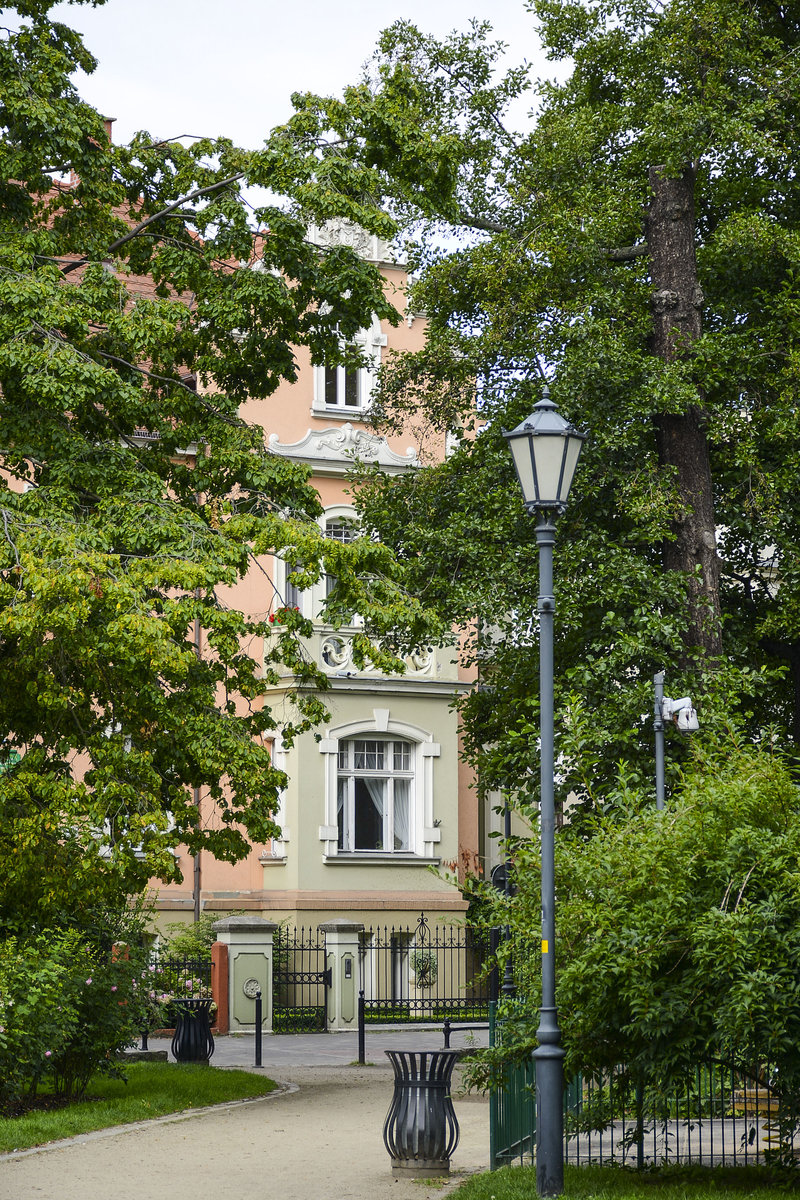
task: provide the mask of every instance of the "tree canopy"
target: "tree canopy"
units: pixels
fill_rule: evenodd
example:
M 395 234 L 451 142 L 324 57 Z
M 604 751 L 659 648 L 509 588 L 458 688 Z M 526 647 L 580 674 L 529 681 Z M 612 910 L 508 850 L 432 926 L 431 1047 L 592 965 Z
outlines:
M 371 480 L 361 494 L 365 518 L 402 557 L 412 589 L 449 619 L 475 630 L 472 651 L 484 685 L 465 701 L 467 744 L 486 785 L 529 791 L 537 728 L 534 524 L 523 512 L 502 434 L 528 414 L 546 376 L 560 409 L 589 434 L 567 514 L 559 520 L 556 555 L 556 660 L 563 795 L 573 790 L 590 805 L 604 803 L 621 759 L 642 778 L 651 774 L 652 738 L 641 716 L 652 709 L 652 675 L 664 669 L 671 695 L 692 691 L 707 731 L 734 714 L 758 727 L 774 721 L 793 747 L 800 736 L 800 630 L 798 626 L 797 355 L 798 188 L 793 149 L 800 97 L 800 28 L 793 7 L 768 0 L 534 0 L 530 6 L 551 59 L 565 62 L 564 81 L 533 83 L 523 66 L 500 75 L 500 52 L 486 25 L 437 41 L 402 21 L 386 32 L 366 78 L 340 101 L 302 98 L 294 122 L 355 142 L 407 232 L 416 281 L 411 301 L 430 321 L 426 349 L 387 364 L 374 419 L 386 428 L 418 414 L 464 436 L 449 460 L 406 481 Z M 517 112 L 527 95 L 533 110 L 519 131 Z
M 263 430 L 241 420 L 238 406 L 248 397 L 267 397 L 297 373 L 296 347 L 307 347 L 314 362 L 341 362 L 344 344 L 374 316 L 397 322 L 377 268 L 343 245 L 322 249 L 309 239 L 308 227 L 343 218 L 390 238 L 395 224 L 371 202 L 373 169 L 322 151 L 297 128 L 274 130 L 260 149 L 244 151 L 227 140 L 160 140 L 143 131 L 127 147 L 110 144 L 104 121 L 76 92 L 71 75 L 97 65 L 76 32 L 51 18 L 49 0 L 23 0 L 7 9 L 0 41 L 0 609 L 0 851 L 6 866 L 0 886 L 0 913 L 6 928 L 26 930 L 144 884 L 149 876 L 176 877 L 175 844 L 234 860 L 274 831 L 272 816 L 283 777 L 271 764 L 267 740 L 277 724 L 263 694 L 288 666 L 301 683 L 323 684 L 299 650 L 305 623 L 293 613 L 268 640 L 264 663 L 258 651 L 274 589 L 265 578 L 263 613 L 254 619 L 232 609 L 225 592 L 260 556 L 281 551 L 305 584 L 334 556 L 337 613 L 357 606 L 370 632 L 403 625 L 412 639 L 427 627 L 420 606 L 392 582 L 391 554 L 369 538 L 345 547 L 324 542 L 316 522 L 321 510 L 304 468 L 267 451 Z M 310 691 L 300 695 L 286 737 L 325 711 Z M 213 799 L 216 816 L 201 821 L 193 789 Z M 196 654 L 197 623 L 209 652 Z M 253 206 L 252 187 L 269 200 Z

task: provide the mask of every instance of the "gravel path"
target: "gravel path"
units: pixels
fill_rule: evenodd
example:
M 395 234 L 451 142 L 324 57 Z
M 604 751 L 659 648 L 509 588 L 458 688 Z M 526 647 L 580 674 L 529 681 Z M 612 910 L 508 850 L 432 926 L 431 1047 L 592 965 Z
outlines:
M 265 1072 L 284 1083 L 283 1090 L 266 1098 L 82 1136 L 32 1151 L 0 1157 L 0 1200 L 238 1200 L 268 1196 L 280 1200 L 408 1200 L 421 1198 L 420 1185 L 410 1181 L 394 1181 L 381 1132 L 391 1098 L 393 1074 L 373 1053 L 376 1066 L 284 1066 L 278 1071 L 265 1065 Z M 452 1162 L 450 1181 L 424 1190 L 444 1195 L 471 1173 L 488 1168 L 488 1102 L 482 1097 L 462 1096 L 454 1085 L 454 1102 L 462 1136 Z

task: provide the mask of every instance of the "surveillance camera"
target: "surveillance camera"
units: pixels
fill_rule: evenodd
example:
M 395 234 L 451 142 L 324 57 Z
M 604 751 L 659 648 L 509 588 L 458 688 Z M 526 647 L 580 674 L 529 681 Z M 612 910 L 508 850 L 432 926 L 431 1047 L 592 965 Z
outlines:
M 677 713 L 676 720 L 677 727 L 679 731 L 686 733 L 697 731 L 699 727 L 699 723 L 695 709 L 691 705 L 681 708 Z

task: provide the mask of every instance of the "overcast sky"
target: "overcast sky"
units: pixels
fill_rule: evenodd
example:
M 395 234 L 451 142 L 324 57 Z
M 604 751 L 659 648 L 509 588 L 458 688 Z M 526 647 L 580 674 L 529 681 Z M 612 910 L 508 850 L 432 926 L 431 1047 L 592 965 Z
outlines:
M 225 135 L 247 148 L 259 146 L 268 131 L 291 113 L 290 93 L 309 90 L 334 94 L 357 79 L 362 65 L 370 57 L 380 31 L 399 18 L 414 21 L 423 31 L 442 35 L 455 28 L 465 30 L 471 17 L 490 20 L 499 38 L 508 43 L 508 64 L 526 60 L 536 64 L 535 74 L 550 73 L 542 59 L 533 21 L 522 0 L 401 0 L 395 3 L 348 0 L 340 4 L 322 0 L 131 0 L 110 0 L 99 8 L 58 3 L 52 15 L 81 31 L 99 65 L 93 76 L 76 80 L 82 95 L 105 115 L 115 117 L 114 140 L 125 143 L 138 128 L 160 137 Z

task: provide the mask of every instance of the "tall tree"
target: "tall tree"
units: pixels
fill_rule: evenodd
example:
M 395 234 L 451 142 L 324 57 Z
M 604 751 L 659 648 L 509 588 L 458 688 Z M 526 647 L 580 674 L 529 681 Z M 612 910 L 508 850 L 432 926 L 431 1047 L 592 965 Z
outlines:
M 353 605 L 378 632 L 404 615 L 424 629 L 420 607 L 391 582 L 391 556 L 369 539 L 346 548 L 323 541 L 316 523 L 320 505 L 303 469 L 267 451 L 263 430 L 244 424 L 238 407 L 246 397 L 265 397 L 296 374 L 295 348 L 306 346 L 315 362 L 342 360 L 342 345 L 376 314 L 397 321 L 377 270 L 343 245 L 323 251 L 307 238 L 309 224 L 343 217 L 389 237 L 395 225 L 368 199 L 375 190 L 370 168 L 324 156 L 291 130 L 277 130 L 258 151 L 243 151 L 227 140 L 160 140 L 142 132 L 128 147 L 111 146 L 103 120 L 74 90 L 72 74 L 96 66 L 77 33 L 50 18 L 49 0 L 24 0 L 7 10 L 0 41 L 0 431 L 0 838 L 5 866 L 0 892 L 0 915 L 6 928 L 27 928 L 142 885 L 151 874 L 175 878 L 177 842 L 233 860 L 270 835 L 281 774 L 272 767 L 266 738 L 277 725 L 263 694 L 286 664 L 304 682 L 320 683 L 303 659 L 297 638 L 307 627 L 294 613 L 266 643 L 265 661 L 249 652 L 271 628 L 230 608 L 225 592 L 261 555 L 284 551 L 303 584 L 320 574 L 326 555 L 335 555 L 339 612 Z M 323 708 L 308 694 L 285 733 L 318 717 Z M 216 816 L 205 823 L 192 799 L 199 788 L 216 803 Z M 266 188 L 270 201 L 253 209 L 247 188 Z M 210 654 L 195 654 L 194 623 L 199 622 Z
M 390 424 L 414 413 L 468 434 L 450 459 L 421 478 L 389 486 L 374 478 L 362 493 L 366 518 L 398 550 L 417 589 L 451 619 L 479 629 L 472 647 L 487 686 L 466 701 L 468 744 L 489 783 L 525 787 L 535 730 L 536 657 L 533 531 L 522 510 L 500 431 L 524 417 L 538 394 L 538 374 L 548 374 L 559 407 L 590 433 L 568 514 L 559 521 L 557 651 L 565 789 L 600 801 L 621 757 L 649 775 L 650 734 L 643 724 L 654 670 L 667 669 L 669 687 L 704 697 L 706 727 L 738 710 L 758 722 L 777 721 L 796 744 L 800 734 L 798 655 L 797 354 L 798 186 L 792 150 L 800 100 L 800 24 L 791 6 L 763 0 L 532 0 L 549 55 L 568 64 L 564 81 L 536 84 L 534 111 L 519 134 L 512 119 L 530 82 L 522 69 L 497 78 L 498 51 L 484 26 L 438 42 L 403 22 L 386 31 L 369 77 L 341 103 L 304 98 L 298 119 L 361 141 L 362 160 L 382 174 L 383 189 L 413 233 L 414 304 L 429 316 L 429 343 L 423 353 L 388 364 L 376 416 Z

